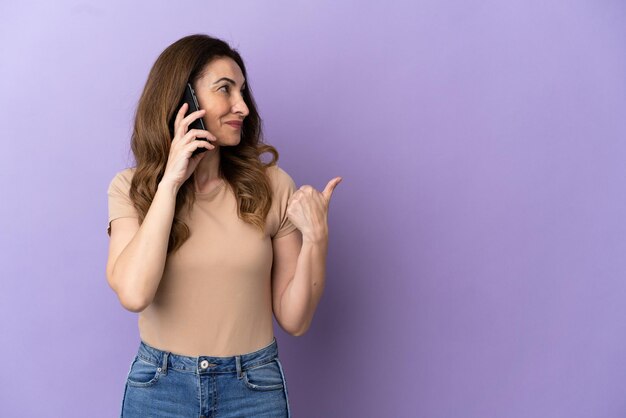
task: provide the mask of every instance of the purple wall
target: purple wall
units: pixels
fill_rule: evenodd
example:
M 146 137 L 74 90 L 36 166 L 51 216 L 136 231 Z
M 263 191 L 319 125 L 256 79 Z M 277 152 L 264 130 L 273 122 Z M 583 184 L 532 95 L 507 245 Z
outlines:
M 333 176 L 344 176 L 331 201 L 329 253 L 326 290 L 308 334 L 296 339 L 275 326 L 295 417 L 626 417 L 626 279 L 626 4 L 609 0 L 409 1 L 384 2 L 336 1 L 130 2 L 13 1 L 0 3 L 0 121 L 3 127 L 0 178 L 1 343 L 0 416 L 117 417 L 128 369 L 139 342 L 135 314 L 124 310 L 106 281 L 107 185 L 115 173 L 130 164 L 129 139 L 134 107 L 153 61 L 168 44 L 185 35 L 199 31 L 222 37 L 242 52 L 264 121 L 267 139 L 281 151 L 280 163 L 300 185 L 309 184 L 321 190 Z

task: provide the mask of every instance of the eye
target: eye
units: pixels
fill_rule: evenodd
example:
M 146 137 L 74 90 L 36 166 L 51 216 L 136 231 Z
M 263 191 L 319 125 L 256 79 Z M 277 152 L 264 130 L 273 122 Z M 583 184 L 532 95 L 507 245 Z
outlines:
M 220 90 L 224 88 L 226 88 L 226 91 L 229 92 L 230 90 L 230 85 L 224 85 L 217 90 Z M 245 90 L 245 86 L 242 90 L 241 88 L 241 94 L 243 95 Z

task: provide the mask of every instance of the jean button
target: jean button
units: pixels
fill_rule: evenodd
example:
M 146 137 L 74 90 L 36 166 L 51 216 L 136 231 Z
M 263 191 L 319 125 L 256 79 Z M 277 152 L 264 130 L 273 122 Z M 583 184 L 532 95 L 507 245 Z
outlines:
M 206 369 L 208 367 L 209 363 L 207 360 L 203 360 L 200 364 L 200 365 L 202 369 Z

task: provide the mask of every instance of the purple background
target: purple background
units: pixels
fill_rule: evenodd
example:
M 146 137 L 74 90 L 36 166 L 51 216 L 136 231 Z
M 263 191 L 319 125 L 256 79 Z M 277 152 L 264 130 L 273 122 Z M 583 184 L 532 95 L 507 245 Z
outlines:
M 279 163 L 299 185 L 310 184 L 320 190 L 337 174 L 345 178 L 332 195 L 326 290 L 308 334 L 296 339 L 275 326 L 295 417 L 626 417 L 626 220 L 626 5 L 621 1 L 594 0 L 424 1 L 284 1 L 144 2 L 13 1 L 0 3 L 0 120 L 3 129 L 0 174 L 1 293 L 0 416 L 118 417 L 127 371 L 138 345 L 137 315 L 124 310 L 106 281 L 107 235 L 107 186 L 116 172 L 132 164 L 129 148 L 132 114 L 151 65 L 165 47 L 186 34 L 202 32 L 224 38 L 244 55 L 268 139 L 282 153 Z

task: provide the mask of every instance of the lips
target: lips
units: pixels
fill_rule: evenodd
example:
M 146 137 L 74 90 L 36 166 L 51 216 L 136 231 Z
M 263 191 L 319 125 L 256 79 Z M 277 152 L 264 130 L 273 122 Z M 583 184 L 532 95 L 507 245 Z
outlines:
M 225 123 L 235 128 L 241 128 L 242 124 L 242 122 L 236 121 L 230 121 Z

